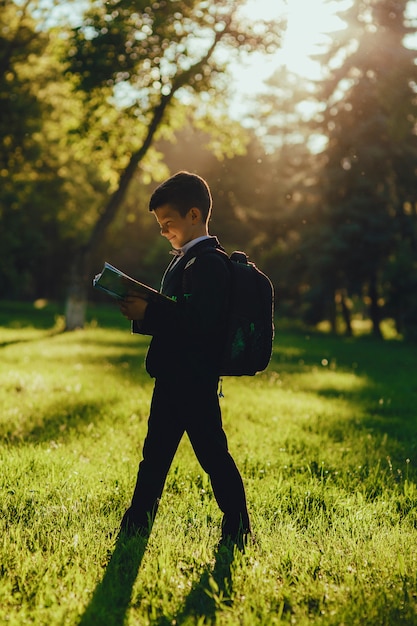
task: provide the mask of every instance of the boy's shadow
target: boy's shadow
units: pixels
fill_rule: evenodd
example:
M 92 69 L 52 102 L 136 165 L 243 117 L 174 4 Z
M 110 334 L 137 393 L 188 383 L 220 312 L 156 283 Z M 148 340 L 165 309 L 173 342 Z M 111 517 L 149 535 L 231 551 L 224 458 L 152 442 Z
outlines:
M 103 579 L 98 585 L 91 600 L 79 622 L 79 626 L 95 626 L 99 625 L 114 626 L 122 626 L 125 622 L 127 612 L 130 604 L 133 587 L 147 546 L 148 538 L 139 536 L 130 538 L 122 536 L 118 537 L 115 549 L 107 566 Z
M 178 625 L 188 623 L 191 615 L 200 623 L 199 618 L 204 618 L 204 624 L 214 624 L 216 620 L 216 612 L 232 606 L 233 598 L 232 564 L 238 551 L 234 545 L 222 546 L 217 547 L 213 569 L 207 568 L 193 586 L 185 601 L 183 608 L 174 616 L 161 616 L 159 620 L 155 622 L 155 626 L 169 626 L 174 623 Z
M 97 587 L 91 600 L 77 626 L 95 626 L 99 625 L 114 626 L 124 626 L 131 601 L 132 592 L 148 542 L 148 537 L 139 537 L 129 538 L 119 537 L 103 578 Z M 208 623 L 214 623 L 216 611 L 232 605 L 232 584 L 231 567 L 236 554 L 236 548 L 231 545 L 218 547 L 215 556 L 215 563 L 212 569 L 207 568 L 193 587 L 186 599 L 183 607 L 175 617 L 175 623 L 179 625 L 186 621 L 189 616 L 206 617 Z M 172 617 L 160 616 L 159 620 L 154 622 L 155 626 L 167 626 L 172 624 Z

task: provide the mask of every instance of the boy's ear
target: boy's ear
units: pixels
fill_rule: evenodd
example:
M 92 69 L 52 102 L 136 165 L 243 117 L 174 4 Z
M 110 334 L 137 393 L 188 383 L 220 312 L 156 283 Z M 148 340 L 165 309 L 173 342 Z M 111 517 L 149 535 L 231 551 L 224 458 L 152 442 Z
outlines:
M 192 207 L 190 210 L 190 212 L 192 219 L 194 223 L 202 220 L 202 214 L 200 209 L 196 207 Z

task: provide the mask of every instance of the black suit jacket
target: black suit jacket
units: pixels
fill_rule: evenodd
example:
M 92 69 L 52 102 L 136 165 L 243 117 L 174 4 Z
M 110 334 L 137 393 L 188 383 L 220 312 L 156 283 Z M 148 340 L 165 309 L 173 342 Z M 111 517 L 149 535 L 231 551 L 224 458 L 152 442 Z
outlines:
M 133 322 L 133 331 L 152 336 L 146 360 L 146 367 L 149 374 L 154 378 L 167 377 L 188 380 L 200 380 L 218 378 L 220 362 L 225 333 L 225 322 L 230 290 L 230 274 L 223 255 L 203 252 L 209 247 L 221 248 L 216 237 L 211 237 L 196 244 L 170 269 L 171 263 L 164 275 L 162 289 L 163 293 L 176 299 L 176 304 L 166 303 L 149 303 L 143 322 Z

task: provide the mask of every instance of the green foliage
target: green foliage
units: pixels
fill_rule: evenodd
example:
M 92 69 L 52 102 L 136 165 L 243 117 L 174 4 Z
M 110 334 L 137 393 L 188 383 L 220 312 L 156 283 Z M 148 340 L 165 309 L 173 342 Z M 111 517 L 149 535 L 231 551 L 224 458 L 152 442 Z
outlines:
M 33 217 L 30 213 L 31 206 L 42 196 L 44 203 L 48 196 L 47 185 L 51 185 L 55 194 L 60 191 L 58 180 L 51 180 L 52 172 L 42 153 L 43 147 L 40 138 L 44 108 L 33 81 L 33 75 L 36 70 L 36 57 L 44 54 L 47 43 L 46 37 L 36 31 L 36 22 L 19 9 L 14 2 L 6 2 L 0 14 L 0 108 L 2 113 L 0 120 L 0 220 L 2 235 L 2 244 L 0 248 L 0 277 L 1 291 L 12 296 L 18 291 L 15 285 L 19 284 L 19 293 L 24 295 L 30 288 L 30 263 L 39 261 L 42 255 L 41 249 L 46 242 L 40 231 L 35 229 Z
M 224 70 L 224 63 L 217 59 L 205 56 L 217 38 L 224 39 L 225 46 L 233 53 L 232 49 L 238 40 L 240 51 L 267 50 L 271 51 L 278 45 L 280 24 L 259 20 L 256 27 L 237 20 L 237 12 L 243 0 L 223 1 L 209 4 L 200 0 L 190 0 L 171 4 L 163 0 L 154 3 L 125 0 L 115 0 L 107 3 L 94 3 L 86 13 L 83 24 L 74 30 L 73 45 L 71 56 L 71 70 L 79 76 L 81 89 L 89 92 L 104 85 L 130 84 L 147 110 L 149 101 L 159 101 L 160 93 L 167 95 L 174 89 L 178 80 L 192 68 L 199 59 L 205 59 L 198 72 L 191 72 L 182 86 L 201 92 L 220 78 Z M 199 46 L 194 45 L 198 36 Z M 135 113 L 142 115 L 138 108 Z
M 319 98 L 329 103 L 318 118 L 318 124 L 329 141 L 323 155 L 323 165 L 318 183 L 321 202 L 305 215 L 309 225 L 303 253 L 309 256 L 308 278 L 310 283 L 327 284 L 331 300 L 338 289 L 345 289 L 350 295 L 365 294 L 369 297 L 375 332 L 379 332 L 379 300 L 388 296 L 390 288 L 382 282 L 387 266 L 395 260 L 409 240 L 415 251 L 416 232 L 416 213 L 407 209 L 411 201 L 414 207 L 416 192 L 415 166 L 417 157 L 417 142 L 414 130 L 417 117 L 415 93 L 416 69 L 415 61 L 416 51 L 404 47 L 404 37 L 411 29 L 405 25 L 406 1 L 381 0 L 377 2 L 356 2 L 342 15 L 349 27 L 334 40 L 324 60 L 328 62 L 328 76 L 323 82 Z M 398 312 L 408 307 L 407 291 L 401 292 L 394 283 L 391 287 L 398 297 Z M 410 259 L 409 272 L 413 271 L 415 260 Z
M 91 272 L 91 257 L 102 243 L 124 200 L 139 165 L 145 163 L 149 152 L 158 136 L 170 137 L 174 131 L 173 121 L 177 122 L 176 109 L 184 110 L 184 96 L 194 108 L 200 100 L 200 94 L 214 94 L 219 83 L 219 78 L 225 71 L 225 63 L 219 60 L 226 51 L 237 52 L 261 49 L 273 51 L 279 42 L 280 24 L 259 23 L 255 26 L 240 23 L 236 13 L 243 0 L 236 0 L 232 3 L 223 1 L 208 5 L 197 0 L 181 3 L 156 2 L 151 5 L 144 3 L 138 8 L 137 3 L 116 0 L 112 3 L 94 3 L 85 15 L 85 23 L 74 30 L 68 57 L 69 69 L 88 103 L 93 95 L 106 108 L 120 112 L 121 125 L 132 131 L 129 139 L 124 135 L 122 144 L 126 158 L 119 172 L 114 190 L 96 220 L 85 243 L 80 245 L 72 262 L 71 276 L 66 307 L 66 323 L 68 330 L 84 326 L 84 311 L 87 295 L 86 276 Z M 88 129 L 90 116 L 86 115 L 85 120 Z M 219 145 L 227 145 L 223 138 Z M 138 120 L 141 126 L 138 131 L 136 127 Z M 117 129 L 111 136 L 118 137 Z
M 66 275 L 68 260 L 73 251 L 75 242 L 83 237 L 86 229 L 97 213 L 97 196 L 105 190 L 97 177 L 91 158 L 80 142 L 73 140 L 73 133 L 80 121 L 80 99 L 71 94 L 72 86 L 64 77 L 65 67 L 60 59 L 65 43 L 62 31 L 57 28 L 42 29 L 42 9 L 37 2 L 21 5 L 7 1 L 0 15 L 2 37 L 0 51 L 0 101 L 2 113 L 0 124 L 0 221 L 1 235 L 0 258 L 0 295 L 10 297 L 62 297 L 62 281 Z
M 280 311 L 314 325 L 327 319 L 337 331 L 337 316 L 343 313 L 347 329 L 353 313 L 371 314 L 377 332 L 382 317 L 394 318 L 398 333 L 412 340 L 416 335 L 416 145 L 415 51 L 405 47 L 404 36 L 415 32 L 415 24 L 405 19 L 406 0 L 355 1 L 343 15 L 348 27 L 335 34 L 322 62 L 328 73 L 319 90 L 280 67 L 266 86 L 266 93 L 255 101 L 250 130 L 227 118 L 230 62 L 251 51 L 273 52 L 279 46 L 282 23 L 247 22 L 239 11 L 244 0 L 165 2 L 118 0 L 79 3 L 2 1 L 0 17 L 0 296 L 26 299 L 47 298 L 62 300 L 70 280 L 70 261 L 88 249 L 91 266 L 98 271 L 106 257 L 157 286 L 167 255 L 147 211 L 147 199 L 156 182 L 183 167 L 205 176 L 212 187 L 215 207 L 211 228 L 228 250 L 242 248 L 270 275 L 278 290 Z M 303 105 L 315 96 L 318 113 L 309 125 Z M 89 290 L 92 269 L 77 271 L 84 293 Z M 329 140 L 323 154 L 317 154 L 317 134 Z
M 233 3 L 217 2 L 210 7 L 196 1 L 177 3 L 94 2 L 82 8 L 76 6 L 70 20 L 65 20 L 66 7 L 54 2 L 48 7 L 36 0 L 21 4 L 8 0 L 2 4 L 0 48 L 0 102 L 2 113 L 0 124 L 0 222 L 2 237 L 0 249 L 0 295 L 11 297 L 62 297 L 70 276 L 70 261 L 81 248 L 95 254 L 125 197 L 125 193 L 139 162 L 143 168 L 137 182 L 147 184 L 160 178 L 166 170 L 161 164 L 161 155 L 151 147 L 155 136 L 169 138 L 198 107 L 200 93 L 206 93 L 206 103 L 199 112 L 199 124 L 208 126 L 208 107 L 220 107 L 227 85 L 223 77 L 225 52 L 229 50 L 234 56 L 256 48 L 273 51 L 279 43 L 280 24 L 244 24 L 237 16 L 240 0 Z M 227 134 L 218 131 L 224 120 L 220 111 L 213 127 L 212 147 L 218 156 L 243 151 L 236 125 L 229 124 Z M 171 103 L 174 93 L 179 99 Z
M 378 342 L 370 338 L 342 339 L 279 326 L 273 359 L 267 372 L 250 379 L 226 379 L 223 383 L 223 416 L 230 447 L 243 475 L 257 541 L 243 553 L 217 549 L 221 519 L 208 482 L 184 438 L 169 475 L 150 541 L 117 541 L 115 533 L 132 491 L 143 439 L 152 385 L 142 366 L 148 340 L 130 334 L 127 322 L 113 309 L 97 309 L 91 312 L 89 326 L 83 331 L 63 334 L 48 326 L 55 313 L 47 307 L 34 314 L 29 308 L 10 306 L 1 316 L 0 455 L 1 532 L 0 621 L 14 625 L 118 625 L 218 624 L 224 626 L 293 624 L 331 626 L 416 625 L 417 621 L 417 551 L 415 537 L 417 526 L 417 442 L 414 423 L 416 396 L 414 373 L 417 365 L 415 350 L 398 341 Z

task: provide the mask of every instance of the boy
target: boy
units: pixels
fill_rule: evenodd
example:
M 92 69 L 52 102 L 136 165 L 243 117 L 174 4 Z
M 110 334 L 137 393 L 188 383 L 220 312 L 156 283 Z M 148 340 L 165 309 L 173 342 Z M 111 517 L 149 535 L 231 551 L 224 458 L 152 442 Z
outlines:
M 220 248 L 217 238 L 208 235 L 208 225 L 212 208 L 211 192 L 203 178 L 182 170 L 163 183 L 151 195 L 149 210 L 154 213 L 162 235 L 170 242 L 174 256 L 163 277 L 161 289 L 164 294 L 175 297 L 176 303 L 148 303 L 135 296 L 126 298 L 120 305 L 121 312 L 131 321 L 133 332 L 152 336 L 146 360 L 146 369 L 155 382 L 143 454 L 131 503 L 122 520 L 121 531 L 130 534 L 149 534 L 170 466 L 182 436 L 186 432 L 199 462 L 209 475 L 216 500 L 223 514 L 222 527 L 222 541 L 240 543 L 251 533 L 243 483 L 239 472 L 228 450 L 226 436 L 223 430 L 218 396 L 219 368 L 228 303 L 230 280 L 228 268 L 221 254 L 203 253 L 207 247 Z M 188 275 L 187 293 L 184 293 L 184 272 L 192 265 Z

